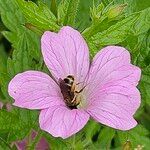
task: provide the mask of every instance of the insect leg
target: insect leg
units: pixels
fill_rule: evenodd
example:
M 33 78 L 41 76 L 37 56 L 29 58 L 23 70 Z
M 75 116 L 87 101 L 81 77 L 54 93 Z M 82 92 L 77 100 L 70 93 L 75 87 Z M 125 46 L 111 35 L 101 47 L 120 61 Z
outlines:
M 81 90 L 77 91 L 74 92 L 76 93 L 81 93 L 84 89 L 86 86 L 84 86 Z

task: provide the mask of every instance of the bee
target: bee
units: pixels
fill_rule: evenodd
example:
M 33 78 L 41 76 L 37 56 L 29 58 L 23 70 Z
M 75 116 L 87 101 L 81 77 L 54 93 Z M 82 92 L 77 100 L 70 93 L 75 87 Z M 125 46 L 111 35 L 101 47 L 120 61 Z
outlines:
M 69 75 L 67 77 L 62 80 L 63 79 L 59 79 L 59 84 L 61 91 L 62 94 L 65 102 L 67 106 L 71 109 L 77 109 L 77 106 L 80 104 L 81 98 L 78 94 L 82 92 L 84 88 L 80 89 L 82 90 L 77 91 L 76 88 L 78 84 L 78 82 L 76 85 L 74 77 L 75 76 Z

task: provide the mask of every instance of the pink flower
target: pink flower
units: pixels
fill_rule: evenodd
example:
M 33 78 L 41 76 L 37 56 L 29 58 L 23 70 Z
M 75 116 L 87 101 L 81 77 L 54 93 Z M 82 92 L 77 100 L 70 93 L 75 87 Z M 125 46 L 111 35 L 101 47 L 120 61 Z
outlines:
M 116 129 L 123 130 L 128 130 L 136 126 L 137 123 L 133 117 L 134 114 L 140 105 L 140 93 L 136 87 L 141 76 L 141 72 L 139 68 L 131 64 L 130 60 L 131 60 L 129 52 L 125 48 L 117 46 L 109 46 L 104 48 L 99 52 L 96 55 L 93 59 L 92 63 L 90 63 L 88 46 L 79 32 L 69 27 L 64 27 L 57 33 L 46 31 L 43 35 L 41 41 L 42 52 L 45 62 L 53 77 L 38 71 L 28 71 L 18 74 L 10 81 L 8 89 L 10 96 L 15 99 L 14 105 L 19 107 L 31 109 L 41 109 L 39 120 L 40 128 L 50 133 L 55 137 L 59 137 L 66 138 L 76 133 L 83 128 L 88 121 L 90 117 L 101 123 Z M 68 86 L 68 79 L 63 81 L 69 75 L 73 76 L 75 80 L 69 77 L 71 80 Z M 69 89 L 69 85 L 73 83 L 75 86 L 75 91 L 73 88 Z
M 25 139 L 18 141 L 13 142 L 11 145 L 13 148 L 14 144 L 17 148 L 17 150 L 24 150 L 28 149 L 29 144 L 29 140 L 30 139 L 26 138 Z M 35 150 L 48 150 L 49 149 L 49 145 L 45 138 L 42 137 L 38 142 L 36 145 Z M 33 142 L 33 141 L 36 137 L 38 133 L 36 131 L 32 130 L 30 137 L 31 135 L 31 142 Z

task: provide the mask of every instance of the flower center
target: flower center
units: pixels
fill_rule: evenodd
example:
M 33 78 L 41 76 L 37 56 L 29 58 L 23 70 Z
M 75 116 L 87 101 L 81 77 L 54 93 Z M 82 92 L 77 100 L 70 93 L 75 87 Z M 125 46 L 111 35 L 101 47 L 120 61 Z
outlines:
M 59 81 L 61 92 L 63 96 L 65 102 L 67 106 L 71 109 L 77 109 L 83 98 L 84 97 L 82 92 L 84 89 L 84 87 L 80 89 L 79 90 L 78 85 L 81 83 L 76 83 L 75 80 L 74 76 L 70 75 L 67 76 L 67 77 L 62 80 L 61 78 Z

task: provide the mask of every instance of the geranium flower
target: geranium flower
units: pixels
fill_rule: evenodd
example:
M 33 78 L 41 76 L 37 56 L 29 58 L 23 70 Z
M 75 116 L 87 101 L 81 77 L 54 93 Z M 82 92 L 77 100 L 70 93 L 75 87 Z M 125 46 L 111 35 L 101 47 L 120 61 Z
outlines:
M 10 96 L 15 99 L 14 105 L 20 107 L 30 109 L 40 109 L 39 123 L 41 129 L 47 131 L 55 137 L 59 137 L 66 138 L 76 133 L 83 128 L 88 121 L 90 117 L 103 124 L 119 130 L 128 130 L 136 126 L 137 123 L 133 116 L 140 104 L 140 93 L 136 87 L 141 76 L 141 72 L 139 68 L 131 64 L 130 60 L 131 60 L 129 52 L 125 48 L 117 46 L 108 46 L 99 51 L 93 59 L 92 63 L 90 63 L 89 56 L 89 50 L 85 41 L 79 32 L 70 27 L 63 27 L 57 34 L 46 30 L 41 39 L 41 45 L 44 61 L 51 73 L 52 77 L 39 71 L 28 71 L 18 74 L 10 81 L 8 89 Z M 71 92 L 65 87 L 69 85 L 64 85 L 64 90 L 60 84 L 60 82 L 64 84 L 64 80 L 68 76 L 74 77 L 75 92 Z M 63 92 L 65 90 L 70 99 L 72 98 L 72 102 L 69 101 L 70 106 Z M 65 81 L 66 83 L 70 81 Z M 72 84 L 73 78 L 71 82 Z

